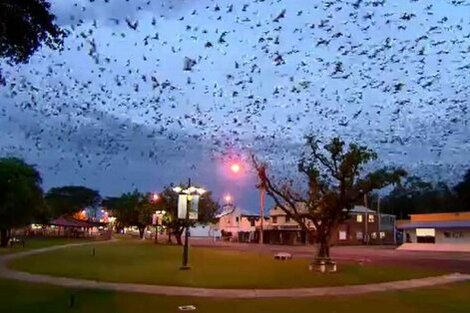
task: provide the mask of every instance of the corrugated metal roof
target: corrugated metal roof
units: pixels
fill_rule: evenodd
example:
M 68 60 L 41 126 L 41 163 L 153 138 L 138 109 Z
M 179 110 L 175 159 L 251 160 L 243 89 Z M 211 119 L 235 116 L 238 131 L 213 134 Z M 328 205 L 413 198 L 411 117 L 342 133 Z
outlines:
M 426 228 L 439 228 L 444 229 L 449 228 L 470 228 L 470 220 L 466 221 L 440 221 L 418 222 L 411 222 L 411 223 L 399 226 L 399 228 L 404 229 Z

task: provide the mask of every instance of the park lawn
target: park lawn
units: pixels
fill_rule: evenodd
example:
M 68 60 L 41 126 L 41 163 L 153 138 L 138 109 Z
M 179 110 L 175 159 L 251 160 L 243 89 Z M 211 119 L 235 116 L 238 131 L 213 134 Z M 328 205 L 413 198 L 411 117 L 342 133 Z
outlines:
M 44 237 L 33 237 L 31 238 L 25 238 L 25 247 L 17 246 L 4 248 L 0 248 L 0 256 L 3 255 L 21 252 L 36 249 L 44 248 L 53 246 L 60 245 L 75 243 L 80 243 L 85 241 L 85 239 L 64 238 Z
M 308 271 L 309 259 L 299 258 L 288 261 L 276 261 L 270 255 L 206 248 L 190 248 L 190 271 L 180 271 L 182 247 L 162 245 L 131 241 L 125 241 L 93 246 L 92 245 L 62 249 L 15 260 L 9 266 L 15 269 L 27 272 L 104 281 L 215 288 L 282 288 L 332 286 L 372 283 L 440 275 L 444 273 L 433 270 L 408 267 L 349 264 L 339 264 L 339 272 L 331 275 Z M 96 255 L 91 255 L 94 247 Z
M 20 282 L 0 279 L 0 312 L 16 313 L 27 312 L 34 312 L 57 313 L 61 312 L 94 313 L 110 312 L 117 313 L 152 312 L 164 313 L 179 312 L 178 306 L 191 304 L 196 306 L 196 312 L 205 313 L 214 313 L 223 311 L 224 313 L 249 312 L 288 313 L 309 312 L 336 313 L 422 313 L 470 313 L 470 283 L 461 283 L 436 287 L 396 292 L 379 293 L 357 296 L 330 297 L 291 299 L 239 299 L 235 300 L 179 297 L 169 297 L 107 291 L 67 289 L 48 285 L 31 284 Z M 69 307 L 71 293 L 74 295 L 74 308 Z

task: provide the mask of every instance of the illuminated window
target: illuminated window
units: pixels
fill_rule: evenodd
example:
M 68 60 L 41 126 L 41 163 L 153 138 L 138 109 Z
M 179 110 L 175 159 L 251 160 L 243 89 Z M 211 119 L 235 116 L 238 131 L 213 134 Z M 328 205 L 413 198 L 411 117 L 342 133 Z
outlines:
M 346 240 L 347 238 L 347 232 L 345 231 L 339 231 L 339 240 Z
M 382 239 L 386 237 L 386 236 L 385 232 L 380 232 L 380 238 Z
M 356 232 L 356 239 L 358 240 L 362 240 L 363 238 L 363 233 L 359 231 L 360 232 Z
M 377 239 L 377 233 L 376 232 L 372 232 L 371 237 L 373 239 Z
M 358 223 L 362 223 L 363 222 L 363 218 L 362 214 L 358 214 L 357 216 L 356 214 L 356 220 Z
M 417 228 L 416 231 L 416 235 L 420 237 L 435 237 L 435 229 L 431 228 Z
M 371 214 L 369 215 L 368 216 L 368 222 L 370 223 L 374 223 L 375 221 L 375 216 Z

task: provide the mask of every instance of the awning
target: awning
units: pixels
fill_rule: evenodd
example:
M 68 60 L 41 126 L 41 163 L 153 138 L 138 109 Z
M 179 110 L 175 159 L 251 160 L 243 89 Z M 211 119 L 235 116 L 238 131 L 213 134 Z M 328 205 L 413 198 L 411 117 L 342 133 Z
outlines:
M 48 224 L 62 227 L 79 228 L 89 228 L 103 226 L 107 225 L 107 223 L 84 221 L 68 218 L 62 216 L 58 218 L 50 221 Z
M 416 222 L 411 222 L 411 223 L 398 226 L 399 229 L 408 229 L 425 228 L 448 229 L 456 229 L 469 228 L 470 230 L 470 220 L 466 221 L 438 221 Z

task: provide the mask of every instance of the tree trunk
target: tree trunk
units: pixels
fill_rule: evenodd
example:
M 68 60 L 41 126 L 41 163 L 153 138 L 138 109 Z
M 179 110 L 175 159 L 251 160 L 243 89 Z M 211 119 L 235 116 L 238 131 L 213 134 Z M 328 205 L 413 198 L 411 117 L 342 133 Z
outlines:
M 168 234 L 168 244 L 171 244 L 172 243 L 171 236 L 172 234 L 170 230 L 169 229 L 167 230 Z
M 144 239 L 144 235 L 145 227 L 141 228 L 143 227 L 139 227 L 139 234 L 141 239 Z
M 319 248 L 317 254 L 317 259 L 330 259 L 330 249 L 329 242 L 326 240 L 320 240 L 319 243 Z
M 158 244 L 158 234 L 159 236 L 158 231 L 158 226 L 155 227 L 155 232 L 154 243 L 157 244 Z
M 317 235 L 317 244 L 319 245 L 316 257 L 316 260 L 325 260 L 329 261 L 330 259 L 330 236 L 328 232 L 319 232 Z
M 182 245 L 182 233 L 181 231 L 177 231 L 176 233 L 175 231 L 175 237 L 177 241 L 178 246 L 179 245 Z
M 9 239 L 10 239 L 8 235 L 9 231 L 8 229 L 0 229 L 0 247 L 7 247 Z

